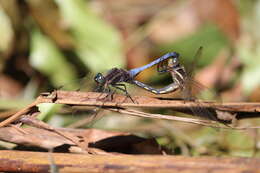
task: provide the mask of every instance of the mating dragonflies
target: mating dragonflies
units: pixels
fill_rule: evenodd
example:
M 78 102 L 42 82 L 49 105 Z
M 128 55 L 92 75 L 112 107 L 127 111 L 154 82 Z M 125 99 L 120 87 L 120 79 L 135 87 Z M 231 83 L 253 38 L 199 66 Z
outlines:
M 114 92 L 111 87 L 123 91 L 126 95 L 126 96 L 130 98 L 133 103 L 134 103 L 134 101 L 131 97 L 126 88 L 126 85 L 123 83 L 130 83 L 142 88 L 155 94 L 164 94 L 172 92 L 176 90 L 180 87 L 179 84 L 178 84 L 174 82 L 162 88 L 157 89 L 150 86 L 135 79 L 135 78 L 138 74 L 146 69 L 158 64 L 170 58 L 175 59 L 179 57 L 179 54 L 175 52 L 170 52 L 172 53 L 168 53 L 144 66 L 137 68 L 129 70 L 128 71 L 124 69 L 114 68 L 108 71 L 106 75 L 104 75 L 101 73 L 97 73 L 94 79 L 97 84 L 97 89 L 96 87 L 95 91 L 104 93 L 108 93 L 107 94 L 106 98 L 110 96 L 112 100 Z M 98 108 L 94 109 L 94 116 L 92 120 L 91 121 L 97 116 L 98 112 L 99 112 Z
M 96 82 L 98 86 L 96 91 L 101 92 L 109 92 L 111 91 L 110 86 L 123 91 L 131 98 L 128 92 L 127 91 L 125 84 L 121 83 L 124 82 L 134 84 L 137 86 L 142 88 L 155 94 L 164 94 L 168 93 L 173 92 L 179 88 L 181 84 L 174 82 L 162 88 L 154 88 L 150 86 L 135 79 L 135 78 L 138 74 L 144 70 L 160 63 L 168 59 L 172 59 L 177 61 L 179 54 L 175 52 L 170 52 L 172 53 L 168 53 L 157 59 L 148 64 L 138 68 L 132 69 L 128 71 L 123 69 L 114 68 L 112 69 L 104 76 L 100 73 L 97 74 L 94 79 Z
M 180 62 L 180 55 L 175 52 L 171 52 L 173 53 L 168 53 L 160 57 L 153 61 L 148 64 L 141 67 L 129 70 L 114 68 L 108 71 L 106 75 L 99 73 L 95 75 L 94 79 L 97 83 L 97 87 L 95 91 L 104 93 L 108 93 L 106 97 L 110 96 L 113 101 L 113 95 L 115 90 L 112 90 L 112 88 L 118 89 L 124 92 L 132 101 L 134 104 L 134 101 L 129 94 L 124 83 L 127 83 L 135 85 L 152 93 L 157 94 L 165 94 L 174 92 L 178 90 L 183 94 L 183 98 L 184 102 L 188 100 L 196 101 L 196 107 L 191 107 L 189 112 L 178 110 L 180 112 L 196 115 L 213 120 L 216 120 L 214 110 L 205 109 L 190 91 L 191 87 L 190 84 L 198 86 L 200 84 L 193 80 L 186 68 Z M 172 82 L 166 86 L 158 89 L 139 81 L 135 79 L 138 74 L 146 69 L 151 67 L 157 65 L 157 73 L 170 73 L 172 77 Z M 88 119 L 79 122 L 74 126 L 80 126 L 88 124 L 91 122 L 93 123 L 94 119 L 100 118 L 102 115 L 98 108 L 94 109 L 94 115 L 92 111 L 92 116 Z M 197 58 L 201 52 L 201 47 L 195 56 L 193 61 L 197 61 Z M 203 86 L 198 89 L 201 90 Z
M 127 91 L 125 84 L 122 82 L 133 84 L 137 86 L 155 94 L 165 94 L 177 91 L 178 90 L 182 91 L 184 94 L 183 100 L 192 100 L 194 101 L 196 97 L 192 95 L 191 89 L 193 84 L 197 86 L 200 85 L 201 89 L 203 86 L 198 83 L 199 82 L 194 81 L 185 68 L 179 61 L 179 54 L 175 52 L 171 52 L 164 55 L 160 57 L 148 64 L 138 68 L 132 69 L 128 71 L 123 69 L 113 68 L 104 76 L 100 73 L 97 74 L 94 79 L 98 85 L 97 90 L 95 91 L 102 92 L 111 92 L 110 86 L 125 92 L 128 97 L 134 102 Z M 151 66 L 157 65 L 157 69 L 158 73 L 170 73 L 173 81 L 168 85 L 162 88 L 158 88 L 158 89 L 137 80 L 135 78 L 138 74 L 148 68 L 153 67 Z M 216 120 L 215 116 L 209 111 L 198 108 L 191 108 L 194 114 L 199 114 L 210 119 Z M 201 54 L 202 48 L 201 46 L 196 54 L 193 61 L 197 61 L 196 58 Z

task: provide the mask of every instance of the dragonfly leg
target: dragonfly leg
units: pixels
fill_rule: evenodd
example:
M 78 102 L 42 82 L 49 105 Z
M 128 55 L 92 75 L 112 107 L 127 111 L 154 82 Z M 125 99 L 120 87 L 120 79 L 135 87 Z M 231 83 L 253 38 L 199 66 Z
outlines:
M 114 97 L 113 98 L 115 91 L 116 90 L 112 90 L 108 85 L 107 90 L 107 94 L 106 98 L 110 98 L 109 97 L 111 98 L 108 100 L 112 101 Z
M 120 83 L 113 85 L 114 88 L 115 86 L 115 88 L 120 90 L 124 92 L 128 98 L 130 98 L 133 103 L 136 103 L 134 101 L 128 92 L 126 88 L 126 85 L 124 84 L 118 84 Z M 124 88 L 119 88 L 122 87 Z
M 110 100 L 113 100 L 113 93 L 114 95 L 115 91 L 112 92 L 110 87 L 107 86 L 106 88 L 101 88 L 103 89 L 98 91 L 101 92 L 99 96 L 96 98 L 100 99 L 104 93 L 105 94 L 107 95 L 101 100 L 105 99 L 105 100 L 109 98 L 110 97 L 109 101 Z

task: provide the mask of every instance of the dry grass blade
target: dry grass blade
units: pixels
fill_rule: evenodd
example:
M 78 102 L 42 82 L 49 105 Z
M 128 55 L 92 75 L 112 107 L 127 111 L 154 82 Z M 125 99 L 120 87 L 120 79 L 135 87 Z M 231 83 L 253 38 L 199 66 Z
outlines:
M 125 114 L 141 117 L 147 118 L 158 119 L 167 120 L 171 120 L 176 121 L 189 123 L 201 125 L 213 127 L 220 127 L 218 123 L 214 121 L 208 120 L 196 119 L 192 118 L 180 117 L 172 115 L 153 114 L 134 110 L 132 109 L 120 109 L 108 108 L 109 110 Z

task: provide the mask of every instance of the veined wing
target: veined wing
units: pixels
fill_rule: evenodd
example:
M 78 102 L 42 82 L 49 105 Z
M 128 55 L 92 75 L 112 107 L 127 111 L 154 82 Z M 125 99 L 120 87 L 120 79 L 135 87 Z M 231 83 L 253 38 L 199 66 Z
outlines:
M 203 93 L 211 96 L 211 99 L 216 99 L 217 95 L 214 91 L 209 89 L 198 82 L 193 80 L 194 70 L 197 64 L 199 57 L 201 57 L 202 51 L 202 47 L 200 47 L 196 53 L 191 64 L 189 68 L 186 68 L 181 65 L 180 62 L 177 62 L 170 59 L 169 60 L 160 62 L 157 67 L 157 71 L 160 73 L 171 72 L 172 78 L 174 79 L 179 76 L 181 76 L 181 80 L 184 80 L 181 82 L 179 82 L 181 86 L 180 85 L 183 100 L 195 101 L 196 102 L 198 106 L 194 107 L 191 107 L 191 111 L 196 115 L 213 120 L 217 120 L 216 112 L 214 110 L 206 109 L 201 106 L 199 106 L 203 104 L 197 99 L 197 95 L 199 95 Z M 184 73 L 179 73 L 176 68 L 180 68 L 180 67 L 184 69 Z M 204 100 L 202 96 L 202 100 Z M 179 75 L 174 75 L 177 74 Z M 177 81 L 179 80 L 174 80 Z
M 103 117 L 104 113 L 103 112 L 102 106 L 98 107 L 81 106 L 77 106 L 65 105 L 62 112 L 71 116 L 66 116 L 66 120 L 70 119 L 69 120 L 67 126 L 75 128 L 80 127 L 87 127 L 91 126 L 98 120 Z M 89 73 L 84 77 L 77 79 L 73 80 L 71 83 L 65 84 L 57 89 L 59 89 L 60 90 L 79 91 L 83 92 L 86 91 L 95 91 L 96 89 L 96 85 L 94 81 L 94 77 L 95 75 L 91 73 Z M 102 94 L 101 92 L 100 97 Z M 104 102 L 105 104 L 105 99 Z
M 204 118 L 217 121 L 217 115 L 215 111 L 210 109 L 211 108 L 205 108 L 201 105 L 203 104 L 202 102 L 206 100 L 210 99 L 210 101 L 213 101 L 212 104 L 218 100 L 219 103 L 220 99 L 215 91 L 208 88 L 204 86 L 200 83 L 190 78 L 187 78 L 185 82 L 185 86 L 183 87 L 182 94 L 183 99 L 196 102 L 197 106 L 196 107 L 192 107 L 191 110 L 193 113 L 194 114 Z
M 185 82 L 185 86 L 183 92 L 183 97 L 184 99 L 188 99 L 190 98 L 195 100 L 198 105 L 198 107 L 197 108 L 192 110 L 195 114 L 197 114 L 202 117 L 217 121 L 217 115 L 215 111 L 213 110 L 202 108 L 200 100 L 206 100 L 210 99 L 216 101 L 218 100 L 218 103 L 221 99 L 220 98 L 214 90 L 208 88 L 197 81 L 194 80 L 194 76 L 195 68 L 196 68 L 199 61 L 199 60 L 202 56 L 203 47 L 199 47 L 193 58 L 192 62 L 188 68 L 186 68 L 187 77 Z

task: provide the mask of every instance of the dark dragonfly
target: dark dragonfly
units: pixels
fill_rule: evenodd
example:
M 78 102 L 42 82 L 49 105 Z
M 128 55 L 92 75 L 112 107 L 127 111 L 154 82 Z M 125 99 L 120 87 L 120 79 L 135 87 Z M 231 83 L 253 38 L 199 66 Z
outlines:
M 164 55 L 155 60 L 148 64 L 138 68 L 132 69 L 128 71 L 123 69 L 115 68 L 112 69 L 104 76 L 100 73 L 97 74 L 94 79 L 96 82 L 98 86 L 96 91 L 99 92 L 106 92 L 110 93 L 111 91 L 111 86 L 124 92 L 125 92 L 128 97 L 130 97 L 133 102 L 134 102 L 127 91 L 125 84 L 122 83 L 124 82 L 134 84 L 146 90 L 155 94 L 164 94 L 168 93 L 173 92 L 178 89 L 181 85 L 180 83 L 176 82 L 174 82 L 162 88 L 158 88 L 158 89 L 154 88 L 135 79 L 135 78 L 138 74 L 144 70 L 160 63 L 168 59 L 172 59 L 174 61 L 178 62 L 179 54 L 175 52 L 171 52 Z M 165 72 L 168 72 L 168 69 L 165 69 Z

